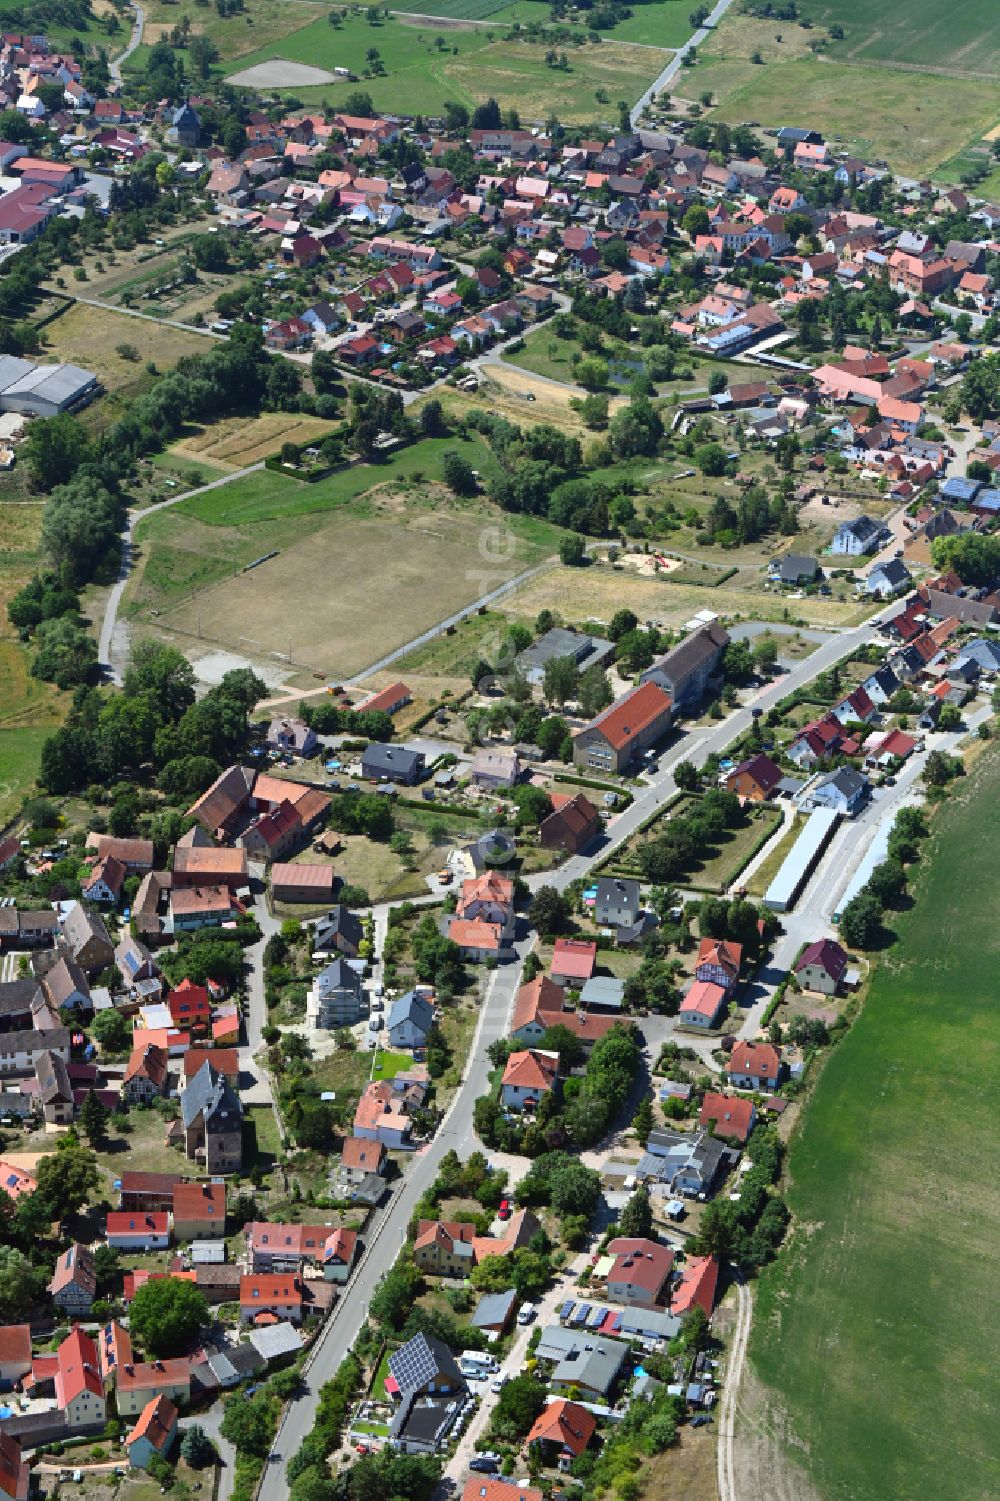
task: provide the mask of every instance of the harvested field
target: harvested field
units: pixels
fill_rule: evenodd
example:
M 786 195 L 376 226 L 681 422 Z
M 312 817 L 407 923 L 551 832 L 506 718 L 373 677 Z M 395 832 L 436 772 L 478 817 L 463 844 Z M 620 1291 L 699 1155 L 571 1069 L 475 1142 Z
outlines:
M 274 453 L 287 441 L 299 444 L 321 439 L 337 425 L 323 419 L 290 413 L 275 412 L 262 414 L 254 418 L 230 418 L 196 430 L 173 445 L 168 452 L 186 460 L 203 461 L 218 467 L 220 471 L 235 470 L 254 464 Z

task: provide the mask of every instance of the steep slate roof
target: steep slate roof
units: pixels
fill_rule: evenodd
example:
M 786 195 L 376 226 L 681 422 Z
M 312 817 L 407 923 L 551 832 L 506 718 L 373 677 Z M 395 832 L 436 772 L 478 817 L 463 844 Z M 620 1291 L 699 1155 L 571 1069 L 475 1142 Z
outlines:
M 206 1062 L 194 1077 L 188 1083 L 181 1097 L 183 1126 L 190 1127 L 201 1115 L 206 1133 L 210 1131 L 236 1130 L 242 1119 L 242 1109 L 237 1095 L 210 1062 Z

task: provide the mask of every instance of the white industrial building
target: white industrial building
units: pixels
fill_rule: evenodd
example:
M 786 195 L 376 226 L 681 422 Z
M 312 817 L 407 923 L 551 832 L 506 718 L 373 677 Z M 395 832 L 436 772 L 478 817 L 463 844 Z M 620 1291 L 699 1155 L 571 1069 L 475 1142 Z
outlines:
M 0 411 L 35 416 L 50 417 L 86 404 L 98 393 L 99 385 L 96 374 L 73 364 L 38 365 L 31 361 L 11 355 L 0 355 Z

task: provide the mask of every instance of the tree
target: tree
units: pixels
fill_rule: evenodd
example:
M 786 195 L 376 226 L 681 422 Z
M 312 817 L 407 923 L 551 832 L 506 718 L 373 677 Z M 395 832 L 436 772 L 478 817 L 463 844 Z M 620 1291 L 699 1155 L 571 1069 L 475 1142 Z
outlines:
M 866 887 L 856 895 L 845 907 L 840 919 L 840 935 L 849 947 L 864 950 L 874 948 L 881 936 L 883 909 L 875 893 Z
M 529 920 L 533 928 L 544 934 L 558 934 L 564 930 L 568 922 L 571 911 L 570 904 L 565 895 L 552 886 L 543 885 L 536 891 L 529 910 Z
M 607 629 L 608 638 L 617 643 L 622 636 L 636 629 L 639 624 L 638 617 L 630 610 L 625 607 L 614 612 Z
M 698 445 L 694 453 L 694 460 L 704 475 L 711 477 L 718 477 L 724 474 L 727 462 L 726 451 L 720 444 L 713 442 Z
M 415 1300 L 422 1288 L 423 1281 L 419 1270 L 411 1261 L 400 1259 L 383 1278 L 371 1298 L 369 1308 L 371 1318 L 378 1324 L 389 1330 L 400 1331 L 403 1326 Z
M 686 210 L 681 222 L 682 228 L 693 241 L 698 235 L 704 235 L 708 233 L 710 228 L 710 221 L 707 208 L 701 204 L 694 204 Z
M 260 1391 L 250 1398 L 242 1393 L 232 1396 L 226 1403 L 220 1428 L 221 1435 L 235 1445 L 238 1452 L 250 1454 L 262 1458 L 267 1455 L 273 1438 L 275 1419 L 275 1402 L 265 1391 Z M 163 1284 L 146 1283 L 146 1287 Z
M 191 60 L 194 71 L 197 77 L 203 80 L 209 77 L 211 66 L 219 60 L 219 50 L 216 44 L 208 37 L 201 33 L 197 33 L 191 37 L 188 46 L 188 55 Z
M 147 1282 L 137 1290 L 130 1306 L 130 1331 L 150 1356 L 157 1358 L 185 1353 L 209 1319 L 209 1310 L 204 1296 L 192 1283 L 169 1276 Z M 231 1438 L 223 1423 L 223 1434 Z
M 92 1151 L 70 1144 L 52 1154 L 43 1157 L 36 1170 L 37 1191 L 49 1208 L 53 1218 L 69 1219 L 79 1211 L 100 1182 L 96 1160 Z
M 8 1245 L 0 1245 L 0 1318 L 5 1323 L 19 1323 L 24 1321 L 30 1309 L 34 1292 L 34 1273 L 30 1262 L 20 1251 Z
M 958 776 L 964 775 L 964 767 L 961 759 L 939 750 L 930 751 L 924 766 L 923 777 L 929 787 L 942 787 Z
M 645 1147 L 655 1123 L 652 1101 L 647 1094 L 640 1102 L 632 1121 L 632 1127 L 641 1146 Z
M 520 1375 L 508 1382 L 503 1388 L 495 1407 L 492 1420 L 492 1430 L 498 1435 L 512 1442 L 523 1438 L 531 1429 L 546 1406 L 545 1388 L 533 1375 Z
M 691 761 L 684 759 L 675 766 L 673 774 L 675 783 L 679 789 L 689 792 L 694 792 L 700 787 L 701 779 L 700 773 Z
M 181 1456 L 190 1467 L 196 1470 L 206 1468 L 215 1462 L 217 1455 L 214 1445 L 200 1424 L 195 1423 L 186 1429 L 181 1445 Z
M 448 450 L 442 455 L 442 473 L 445 484 L 458 496 L 472 496 L 477 493 L 478 485 L 472 466 L 467 459 L 456 451 Z
M 92 1087 L 88 1091 L 80 1110 L 79 1122 L 92 1147 L 99 1147 L 105 1140 L 109 1112 Z
M 577 696 L 581 711 L 586 718 L 591 719 L 613 702 L 613 692 L 606 671 L 596 663 L 580 674 Z
M 769 633 L 764 633 L 755 640 L 752 653 L 756 666 L 760 669 L 767 672 L 773 670 L 777 663 L 778 647 L 775 637 Z
M 575 698 L 578 690 L 579 676 L 576 660 L 571 656 L 549 658 L 544 664 L 543 673 L 543 692 L 547 703 L 561 707 L 569 700 Z
M 195 680 L 194 671 L 190 663 L 179 650 L 165 643 L 150 639 L 138 642 L 132 648 L 124 679 L 123 690 L 126 697 L 143 697 L 149 700 L 162 720 L 177 721 L 195 701 Z
M 560 543 L 559 554 L 561 562 L 566 566 L 581 566 L 586 559 L 586 545 L 584 537 L 577 534 L 572 534 L 563 538 Z
M 32 485 L 47 492 L 70 480 L 87 454 L 89 442 L 86 432 L 73 416 L 66 412 L 51 418 L 37 419 L 29 425 L 20 452 L 28 464 Z
M 651 1234 L 653 1222 L 651 1205 L 648 1191 L 645 1185 L 640 1185 L 630 1197 L 620 1214 L 618 1224 L 620 1235 L 625 1237 L 646 1238 Z

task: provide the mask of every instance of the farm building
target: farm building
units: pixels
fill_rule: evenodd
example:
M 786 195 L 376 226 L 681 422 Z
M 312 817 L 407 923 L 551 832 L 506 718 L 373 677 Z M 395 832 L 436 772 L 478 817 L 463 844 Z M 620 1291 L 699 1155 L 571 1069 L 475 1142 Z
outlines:
M 283 863 L 272 866 L 272 889 L 275 900 L 293 903 L 319 904 L 328 902 L 332 899 L 335 882 L 334 867 L 330 864 L 309 864 Z
M 32 361 L 6 354 L 0 357 L 0 410 L 44 417 L 51 417 L 84 405 L 98 393 L 98 379 L 95 373 L 72 364 L 37 365 Z

